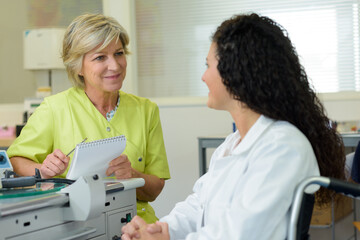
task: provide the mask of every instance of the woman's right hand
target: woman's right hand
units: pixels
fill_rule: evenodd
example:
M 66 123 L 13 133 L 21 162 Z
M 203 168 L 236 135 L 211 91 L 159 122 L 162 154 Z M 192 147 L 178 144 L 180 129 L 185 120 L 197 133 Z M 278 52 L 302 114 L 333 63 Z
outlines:
M 61 150 L 57 149 L 55 149 L 52 153 L 48 155 L 41 165 L 40 170 L 41 177 L 45 179 L 54 177 L 60 175 L 65 172 L 68 166 L 70 159 L 70 158 L 65 155 Z

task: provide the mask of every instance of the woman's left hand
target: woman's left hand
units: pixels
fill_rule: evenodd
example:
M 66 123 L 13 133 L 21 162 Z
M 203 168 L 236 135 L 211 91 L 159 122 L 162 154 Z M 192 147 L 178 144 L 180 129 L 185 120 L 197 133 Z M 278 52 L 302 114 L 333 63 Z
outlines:
M 160 178 L 154 175 L 149 174 L 145 174 L 132 168 L 127 155 L 123 154 L 118 157 L 112 160 L 109 164 L 109 166 L 106 172 L 107 176 L 113 175 L 118 179 L 141 178 L 145 179 L 145 185 L 136 189 L 137 195 L 137 200 L 146 201 L 150 202 L 155 200 L 160 193 L 163 188 L 165 183 L 164 179 L 160 179 Z
M 106 172 L 107 176 L 109 176 L 113 174 L 115 175 L 116 179 L 127 179 L 132 177 L 133 171 L 131 164 L 127 156 L 128 155 L 123 154 L 118 157 L 112 160 L 109 164 L 109 166 Z

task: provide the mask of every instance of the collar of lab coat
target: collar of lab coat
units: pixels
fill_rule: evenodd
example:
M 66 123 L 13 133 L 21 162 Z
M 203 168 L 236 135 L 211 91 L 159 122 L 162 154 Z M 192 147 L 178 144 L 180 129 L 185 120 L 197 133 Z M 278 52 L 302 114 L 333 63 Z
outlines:
M 236 155 L 244 152 L 251 148 L 260 136 L 264 134 L 264 133 L 269 127 L 269 126 L 275 122 L 275 120 L 264 116 L 265 115 L 261 115 L 259 118 L 249 130 L 245 137 L 241 140 L 241 142 L 231 151 L 231 155 Z M 234 134 L 230 135 L 228 141 L 234 143 L 239 141 L 241 137 L 238 131 L 238 129 Z

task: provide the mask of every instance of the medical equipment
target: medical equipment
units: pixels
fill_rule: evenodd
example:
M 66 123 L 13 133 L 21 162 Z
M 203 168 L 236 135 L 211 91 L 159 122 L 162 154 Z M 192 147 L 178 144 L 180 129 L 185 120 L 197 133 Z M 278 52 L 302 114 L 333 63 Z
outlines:
M 24 68 L 28 70 L 37 70 L 44 69 L 42 70 L 55 69 L 65 69 L 61 56 L 62 46 L 62 42 L 66 29 L 62 28 L 39 28 L 37 29 L 29 29 L 25 30 L 23 34 L 24 40 L 23 44 L 24 50 Z
M 31 116 L 37 107 L 40 106 L 40 105 L 43 100 L 43 98 L 25 98 L 24 101 L 24 108 L 23 123 L 25 124 L 30 116 Z M 20 132 L 16 135 L 18 136 L 20 133 Z
M 119 181 L 110 179 L 106 182 L 98 177 L 97 175 L 81 177 L 71 185 L 56 183 L 42 182 L 36 184 L 35 188 L 13 189 L 0 189 L 0 230 L 1 228 L 0 240 L 13 239 L 11 240 L 30 239 L 120 239 L 122 226 L 131 220 L 136 213 L 136 188 L 144 185 L 144 180 L 141 178 L 137 178 Z
M 71 86 L 70 81 L 64 81 L 66 74 L 65 67 L 62 60 L 62 44 L 66 28 L 37 28 L 35 29 L 28 29 L 23 32 L 23 47 L 24 53 L 23 55 L 24 69 L 32 71 L 36 80 L 37 90 L 35 94 L 37 98 L 41 99 L 55 93 L 65 90 Z M 27 113 L 27 118 L 29 118 L 32 112 L 25 109 Z
M 9 159 L 7 155 L 5 150 L 0 150 L 0 178 L 4 178 L 5 176 L 5 171 L 12 171 L 13 169 L 13 168 Z M 1 185 L 0 187 L 1 189 Z

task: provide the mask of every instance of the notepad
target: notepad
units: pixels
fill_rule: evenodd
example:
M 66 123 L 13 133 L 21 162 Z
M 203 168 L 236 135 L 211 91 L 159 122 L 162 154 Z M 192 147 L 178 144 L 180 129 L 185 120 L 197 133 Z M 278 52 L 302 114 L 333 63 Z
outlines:
M 75 150 L 73 158 L 68 172 L 66 178 L 74 180 L 78 179 L 81 176 L 87 176 L 97 174 L 102 178 L 106 178 L 106 171 L 109 166 L 110 161 L 121 155 L 125 148 L 126 144 L 126 140 L 125 136 L 121 135 L 115 137 L 77 144 Z

